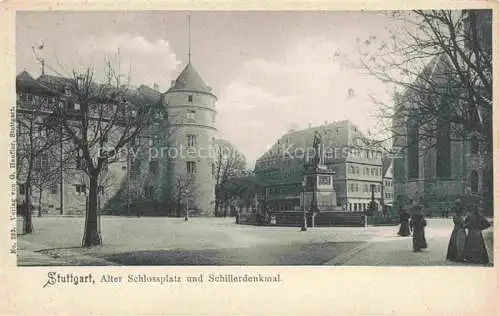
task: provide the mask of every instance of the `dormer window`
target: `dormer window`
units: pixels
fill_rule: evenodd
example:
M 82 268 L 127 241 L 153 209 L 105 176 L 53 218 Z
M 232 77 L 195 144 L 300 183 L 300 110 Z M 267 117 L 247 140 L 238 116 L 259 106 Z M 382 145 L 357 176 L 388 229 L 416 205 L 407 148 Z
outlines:
M 188 102 L 192 103 L 193 101 L 193 96 L 192 95 L 188 95 Z
M 67 96 L 71 96 L 71 91 L 67 86 L 65 89 L 65 95 Z

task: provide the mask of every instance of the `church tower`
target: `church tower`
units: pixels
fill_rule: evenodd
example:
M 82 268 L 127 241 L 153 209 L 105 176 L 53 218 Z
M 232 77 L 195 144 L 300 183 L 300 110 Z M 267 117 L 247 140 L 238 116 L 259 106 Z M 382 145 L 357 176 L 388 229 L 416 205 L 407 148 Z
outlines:
M 213 211 L 215 196 L 214 156 L 212 151 L 215 139 L 215 125 L 216 113 L 215 104 L 217 99 L 212 90 L 203 80 L 189 60 L 187 64 L 176 80 L 171 82 L 171 86 L 165 94 L 164 101 L 168 116 L 168 122 L 167 135 L 170 149 L 168 153 L 169 169 L 170 194 L 175 196 L 182 194 L 183 207 L 187 207 L 191 212 L 195 211 L 201 215 L 213 215 Z

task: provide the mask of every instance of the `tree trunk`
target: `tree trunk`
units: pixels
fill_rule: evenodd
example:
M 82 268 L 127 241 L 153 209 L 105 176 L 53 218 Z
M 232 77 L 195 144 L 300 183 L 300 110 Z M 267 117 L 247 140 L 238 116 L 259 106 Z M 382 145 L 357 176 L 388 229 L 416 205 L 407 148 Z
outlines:
M 31 205 L 31 179 L 28 178 L 26 183 L 25 194 L 25 205 L 24 212 L 23 229 L 23 233 L 25 234 L 29 234 L 33 232 L 32 214 Z
M 86 217 L 85 229 L 84 234 L 82 245 L 84 247 L 89 247 L 103 244 L 102 243 L 101 234 L 100 235 L 98 224 L 97 201 L 98 178 L 99 172 L 89 174 L 89 190 L 88 207 Z
M 177 217 L 181 217 L 181 202 L 179 197 L 177 200 L 176 215 Z
M 39 198 L 38 213 L 38 217 L 41 217 L 42 215 L 42 202 L 41 204 L 42 198 L 42 194 L 43 190 L 41 188 L 39 191 Z
M 219 199 L 217 197 L 216 195 L 214 209 L 214 213 L 215 217 L 219 217 L 219 213 L 220 203 Z

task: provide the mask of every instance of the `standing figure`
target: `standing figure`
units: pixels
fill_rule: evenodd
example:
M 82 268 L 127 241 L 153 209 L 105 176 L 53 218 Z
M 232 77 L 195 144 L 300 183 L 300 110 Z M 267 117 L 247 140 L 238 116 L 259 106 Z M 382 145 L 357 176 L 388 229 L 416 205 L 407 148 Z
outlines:
M 410 222 L 410 230 L 413 231 L 413 251 L 418 252 L 423 249 L 427 248 L 427 243 L 425 237 L 425 228 L 427 224 L 423 213 L 423 209 L 421 205 L 417 205 L 415 208 L 415 212 L 412 216 Z
M 467 262 L 476 263 L 486 264 L 489 262 L 489 258 L 483 237 L 481 231 L 491 226 L 486 217 L 479 213 L 479 208 L 475 205 L 468 205 L 469 213 L 466 217 L 465 222 L 465 227 L 467 228 L 468 232 L 465 242 L 464 258 Z
M 457 208 L 456 213 L 453 218 L 454 226 L 449 242 L 446 259 L 451 261 L 460 262 L 464 261 L 464 255 L 466 235 L 465 224 L 465 219 L 462 208 Z
M 465 215 L 465 210 L 460 199 L 456 199 L 452 208 L 452 212 L 456 214 L 461 213 L 464 217 Z M 445 212 L 445 217 L 449 216 L 448 215 L 448 211 Z
M 410 232 L 409 223 L 410 215 L 407 210 L 401 209 L 400 209 L 398 213 L 400 222 L 400 228 L 398 232 L 398 235 L 403 236 L 410 236 Z

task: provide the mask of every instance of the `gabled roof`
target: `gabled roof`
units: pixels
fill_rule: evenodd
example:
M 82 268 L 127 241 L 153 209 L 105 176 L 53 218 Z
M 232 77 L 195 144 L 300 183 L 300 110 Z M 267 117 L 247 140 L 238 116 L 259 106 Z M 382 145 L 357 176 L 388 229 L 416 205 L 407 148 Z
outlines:
M 190 62 L 188 63 L 170 88 L 167 92 L 184 91 L 192 91 L 205 93 L 213 95 L 212 89 L 206 84 Z
M 276 156 L 276 150 L 283 147 L 290 148 L 292 151 L 296 148 L 312 149 L 315 133 L 319 133 L 321 136 L 323 146 L 332 148 L 355 147 L 360 145 L 356 144 L 356 139 L 365 139 L 365 137 L 353 123 L 348 120 L 342 120 L 344 121 L 333 122 L 328 124 L 311 127 L 301 130 L 288 132 L 281 137 L 272 145 L 270 149 L 257 159 L 257 162 Z
M 382 175 L 385 176 L 385 175 L 387 172 L 387 171 L 391 165 L 393 161 L 393 159 L 389 157 L 383 157 L 382 160 Z
M 39 83 L 51 86 L 56 86 L 68 84 L 70 83 L 70 79 L 64 77 L 51 75 L 43 74 L 41 76 L 36 79 Z
M 16 76 L 16 88 L 19 89 L 26 90 L 39 89 L 40 87 L 38 83 L 36 81 L 27 71 L 22 72 Z
M 16 80 L 18 81 L 27 82 L 31 82 L 35 81 L 33 77 L 25 70 L 24 70 L 16 76 Z
M 158 91 L 145 85 L 140 85 L 136 90 L 140 93 L 151 99 L 158 99 L 161 97 L 161 93 Z

